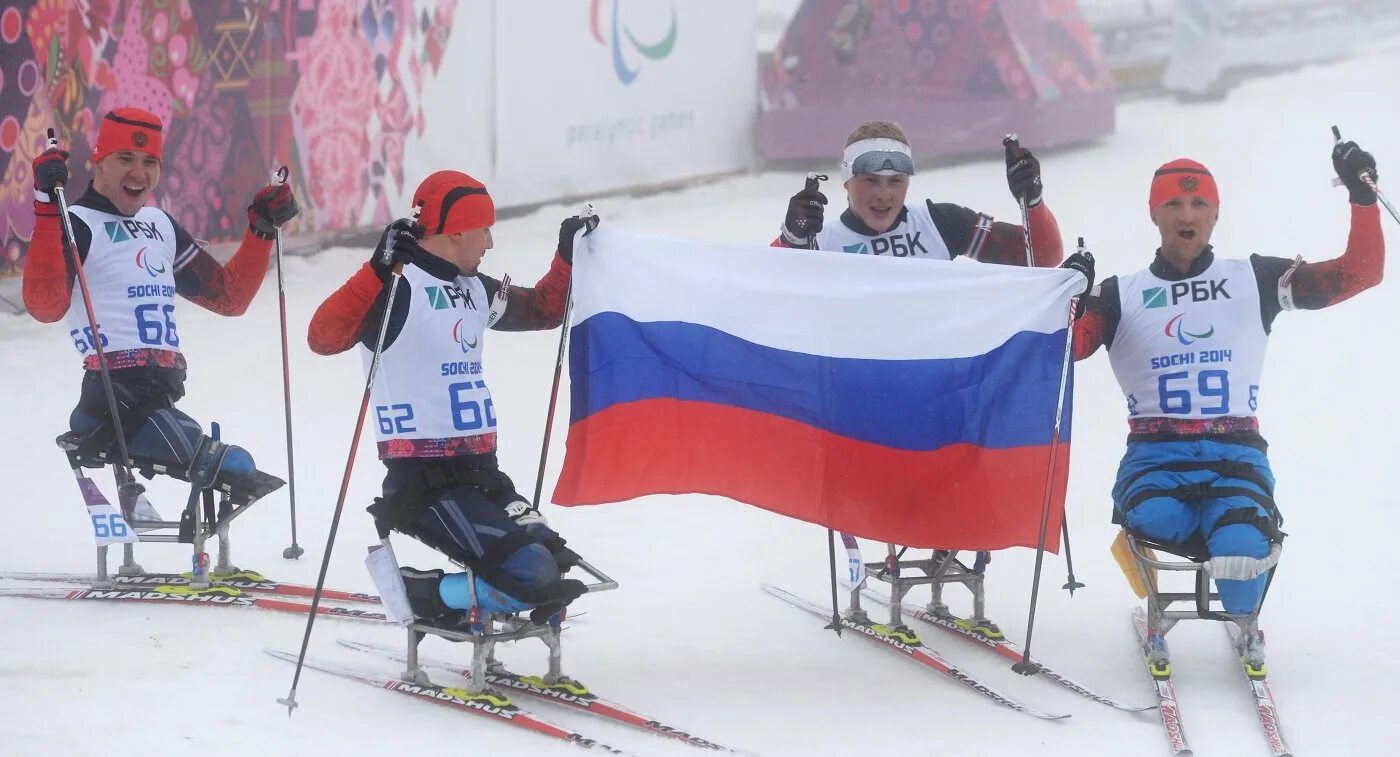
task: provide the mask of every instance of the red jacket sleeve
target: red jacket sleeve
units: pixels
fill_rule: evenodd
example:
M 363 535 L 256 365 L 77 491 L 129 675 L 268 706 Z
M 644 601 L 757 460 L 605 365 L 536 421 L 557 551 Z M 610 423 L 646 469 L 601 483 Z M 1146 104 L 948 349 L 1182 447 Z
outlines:
M 1077 361 L 1085 359 L 1095 353 L 1104 342 L 1104 320 L 1102 314 L 1087 308 L 1083 315 L 1074 322 L 1073 339 L 1073 359 Z
M 339 354 L 353 347 L 359 339 L 363 322 L 384 286 L 370 264 L 366 262 L 351 278 L 320 305 L 311 319 L 308 331 L 308 343 L 313 352 L 323 355 Z
M 73 273 L 71 272 L 63 249 L 60 219 L 56 215 L 36 214 L 35 229 L 25 262 L 22 285 L 22 297 L 29 314 L 40 322 L 49 323 L 62 319 L 70 306 Z
M 257 293 L 267 273 L 273 241 L 259 238 L 251 230 L 245 232 L 241 245 L 227 265 L 222 267 L 209 253 L 202 250 L 176 274 L 177 291 L 192 302 L 213 312 L 230 317 L 243 314 Z
M 1294 271 L 1291 284 L 1294 300 L 1301 309 L 1318 309 L 1342 302 L 1369 288 L 1376 286 L 1382 281 L 1384 262 L 1384 241 L 1378 204 L 1360 206 L 1352 204 L 1351 225 L 1346 249 L 1340 257 L 1319 263 L 1303 264 Z
M 1026 265 L 1026 249 L 1023 226 L 1013 224 L 997 222 L 992 224 L 985 241 L 976 255 L 976 259 L 982 262 L 1022 266 Z M 1058 265 L 1063 257 L 1063 244 L 1056 219 L 1045 203 L 1041 202 L 1029 211 L 1028 217 L 1032 240 L 1035 267 L 1052 267 Z
M 1034 250 L 1034 260 L 1037 267 L 1052 267 L 1061 264 L 1064 254 L 1061 234 L 1056 218 L 1043 201 L 1030 210 L 1028 216 Z
M 572 266 L 556 253 L 549 270 L 532 288 L 510 286 L 507 293 L 508 301 L 506 310 L 500 320 L 492 326 L 492 330 L 505 331 L 546 330 L 555 328 L 563 322 L 571 278 Z

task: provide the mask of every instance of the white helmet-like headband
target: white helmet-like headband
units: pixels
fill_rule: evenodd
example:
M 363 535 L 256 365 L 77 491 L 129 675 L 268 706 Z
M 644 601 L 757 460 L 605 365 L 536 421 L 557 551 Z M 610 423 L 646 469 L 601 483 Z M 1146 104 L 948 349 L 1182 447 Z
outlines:
M 913 176 L 914 166 L 910 146 L 898 140 L 890 138 L 872 138 L 856 141 L 844 149 L 841 165 L 842 179 L 843 183 L 856 175 L 865 173 L 887 175 L 901 174 Z

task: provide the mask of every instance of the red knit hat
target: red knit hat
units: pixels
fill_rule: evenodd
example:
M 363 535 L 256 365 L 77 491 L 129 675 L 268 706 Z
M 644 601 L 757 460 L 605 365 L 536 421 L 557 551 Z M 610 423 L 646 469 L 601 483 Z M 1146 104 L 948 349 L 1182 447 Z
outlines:
M 104 116 L 90 160 L 95 164 L 111 153 L 122 150 L 132 150 L 146 153 L 159 160 L 163 160 L 163 125 L 159 117 L 146 110 L 128 107 L 115 109 Z
M 421 209 L 417 220 L 425 229 L 426 236 L 449 234 L 492 226 L 495 219 L 494 204 L 484 185 L 463 172 L 444 170 L 431 174 L 419 185 L 413 197 L 413 207 Z
M 1201 163 L 1184 158 L 1171 161 L 1161 166 L 1155 173 L 1152 181 L 1149 199 L 1149 213 L 1154 214 L 1157 209 L 1167 202 L 1178 197 L 1189 196 L 1199 197 L 1218 207 L 1219 203 L 1218 189 L 1212 174 Z

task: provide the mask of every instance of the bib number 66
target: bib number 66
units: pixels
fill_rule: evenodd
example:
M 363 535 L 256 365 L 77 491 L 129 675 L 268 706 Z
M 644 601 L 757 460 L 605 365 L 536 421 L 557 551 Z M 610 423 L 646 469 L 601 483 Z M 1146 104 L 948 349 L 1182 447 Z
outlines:
M 139 338 L 143 344 L 161 346 L 179 347 L 180 342 L 173 318 L 174 304 L 165 304 L 148 303 L 135 307 L 135 314 Z

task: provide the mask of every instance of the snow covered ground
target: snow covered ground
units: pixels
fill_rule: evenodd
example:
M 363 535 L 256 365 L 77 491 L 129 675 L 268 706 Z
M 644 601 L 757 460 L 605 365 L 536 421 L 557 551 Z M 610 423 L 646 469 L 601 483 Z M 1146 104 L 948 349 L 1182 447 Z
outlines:
M 599 692 L 720 742 L 765 754 L 842 754 L 861 747 L 899 754 L 1077 755 L 1166 753 L 1156 715 L 1114 712 L 1044 681 L 1019 679 L 998 657 L 933 631 L 924 637 L 956 663 L 1043 710 L 1074 713 L 1067 723 L 1043 723 L 1010 711 L 856 639 L 838 639 L 811 618 L 761 593 L 759 581 L 773 581 L 821 602 L 828 589 L 823 529 L 720 499 L 664 496 L 592 509 L 546 508 L 551 521 L 591 560 L 620 580 L 623 589 L 580 601 L 582 616 L 566 636 L 566 669 Z M 260 653 L 264 645 L 296 650 L 304 627 L 300 617 L 246 610 L 66 603 L 0 597 L 0 755 L 221 755 L 575 753 L 539 737 L 307 670 L 294 718 L 273 701 L 288 692 L 292 667 Z M 1398 567 L 1390 545 L 1400 498 L 1387 471 L 1400 452 L 1392 424 L 1400 414 L 1390 333 L 1400 316 L 1392 281 L 1337 308 L 1279 317 L 1261 407 L 1290 537 L 1266 611 L 1274 685 L 1293 746 L 1300 755 L 1387 754 L 1398 733 L 1388 689 L 1400 670 L 1388 648 L 1398 618 L 1386 586 Z M 1380 86 L 1400 64 L 1400 49 L 1391 46 L 1352 61 L 1243 85 L 1224 103 L 1186 107 L 1160 100 L 1121 106 L 1118 133 L 1100 144 L 1042 155 L 1047 196 L 1068 242 L 1086 236 L 1104 276 L 1145 266 L 1157 239 L 1144 207 L 1151 170 L 1168 159 L 1190 155 L 1211 167 L 1220 181 L 1223 210 L 1214 241 L 1222 254 L 1332 257 L 1344 247 L 1348 213 L 1344 190 L 1330 188 L 1330 124 L 1378 156 L 1382 178 L 1400 170 L 1400 94 Z M 1069 506 L 1077 575 L 1089 586 L 1072 599 L 1060 591 L 1062 561 L 1049 558 L 1033 647 L 1043 659 L 1094 688 L 1139 703 L 1151 698 L 1127 619 L 1135 600 L 1111 558 L 1108 492 L 1125 433 L 1121 400 L 1103 355 L 1080 367 Z M 0 442 L 6 539 L 0 570 L 90 571 L 92 551 L 79 500 L 63 457 L 52 445 L 77 394 L 78 366 L 62 328 L 0 316 L 0 395 L 9 402 Z M 364 258 L 357 249 L 286 261 L 297 440 L 301 561 L 280 558 L 289 541 L 285 493 L 257 505 L 234 529 L 235 561 L 281 580 L 314 583 L 363 384 L 359 356 L 317 357 L 301 338 L 312 311 Z M 246 317 L 224 320 L 184 304 L 180 325 L 191 366 L 185 411 L 223 424 L 225 439 L 249 448 L 267 471 L 285 473 L 275 281 L 268 281 Z M 605 223 L 644 233 L 764 243 L 774 235 L 799 174 L 763 173 L 641 198 L 605 198 L 597 203 Z M 1187 731 L 1199 755 L 1265 755 L 1248 695 L 1217 624 L 1187 622 L 1171 635 Z M 532 483 L 558 333 L 493 334 L 486 364 L 501 420 L 502 464 L 527 491 Z M 545 271 L 559 219 L 573 209 L 556 206 L 498 224 L 485 269 L 526 283 Z M 331 587 L 370 590 L 360 559 L 375 536 L 364 510 L 382 475 L 368 440 L 361 447 L 329 577 Z M 992 152 L 987 160 L 921 173 L 910 196 L 956 201 L 1009 219 L 1017 215 Z M 1023 639 L 1033 552 L 997 553 L 989 572 L 989 612 L 1012 638 Z M 688 747 L 524 701 L 535 712 L 638 754 L 688 754 Z M 398 643 L 396 631 L 321 620 L 311 653 L 392 671 L 395 665 L 337 648 L 337 636 Z M 149 570 L 184 570 L 187 546 L 142 546 L 139 559 Z M 522 672 L 542 671 L 542 646 L 529 642 L 505 649 L 502 657 Z M 420 568 L 445 564 L 429 551 L 400 538 L 400 561 Z M 168 516 L 179 510 L 184 491 L 157 481 L 151 497 Z M 562 456 L 563 422 L 555 430 L 547 492 Z M 425 646 L 436 656 L 464 655 L 466 649 L 431 639 Z

